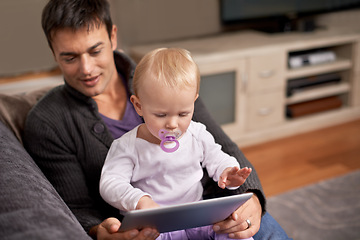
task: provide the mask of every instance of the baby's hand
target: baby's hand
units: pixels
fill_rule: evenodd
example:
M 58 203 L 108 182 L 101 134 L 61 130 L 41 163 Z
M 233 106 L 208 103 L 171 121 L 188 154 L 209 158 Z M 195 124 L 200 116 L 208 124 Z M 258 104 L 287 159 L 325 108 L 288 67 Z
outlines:
M 240 169 L 237 167 L 230 167 L 225 169 L 221 175 L 219 180 L 218 182 L 218 186 L 223 189 L 226 187 L 237 187 L 242 185 L 246 180 L 252 171 L 252 169 L 247 167 Z
M 144 195 L 146 196 L 141 197 L 136 207 L 137 210 L 141 209 L 156 208 L 161 206 L 159 205 L 150 197 L 150 196 Z

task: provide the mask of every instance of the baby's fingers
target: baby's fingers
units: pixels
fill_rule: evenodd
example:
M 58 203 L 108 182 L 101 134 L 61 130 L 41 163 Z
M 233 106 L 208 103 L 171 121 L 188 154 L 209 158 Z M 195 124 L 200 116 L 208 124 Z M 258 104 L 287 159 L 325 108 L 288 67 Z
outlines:
M 244 177 L 242 178 L 247 178 L 250 174 L 252 172 L 252 168 L 245 167 L 241 169 L 237 172 L 239 176 Z
M 230 171 L 229 170 L 229 175 L 234 175 L 238 173 L 238 171 L 242 170 L 237 167 L 232 167 Z
M 226 177 L 220 177 L 220 178 L 218 182 L 218 186 L 223 189 L 226 187 L 226 179 L 227 181 Z

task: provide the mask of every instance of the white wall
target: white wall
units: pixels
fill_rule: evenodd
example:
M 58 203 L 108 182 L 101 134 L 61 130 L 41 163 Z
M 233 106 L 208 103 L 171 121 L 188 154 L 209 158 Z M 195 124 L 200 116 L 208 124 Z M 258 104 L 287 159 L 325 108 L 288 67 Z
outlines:
M 123 47 L 126 51 L 127 46 L 155 41 L 171 40 L 181 38 L 210 34 L 219 31 L 218 4 L 217 0 L 110 0 L 112 14 L 114 23 L 118 25 L 119 29 L 119 47 Z M 41 12 L 48 0 L 0 0 L 0 30 L 1 34 L 0 41 L 0 77 L 33 71 L 37 71 L 48 70 L 56 66 L 49 48 L 41 28 Z
M 121 44 L 125 49 L 130 45 L 179 39 L 190 37 L 198 37 L 220 32 L 220 22 L 218 0 L 128 0 L 112 0 L 111 3 L 115 13 L 114 20 L 119 29 L 119 35 L 121 40 Z
M 161 41 L 175 40 L 192 37 L 200 37 L 218 33 L 221 31 L 219 12 L 218 0 L 110 0 L 113 21 L 118 26 L 119 40 L 119 47 L 126 51 L 129 46 Z M 0 0 L 0 77 L 33 71 L 38 71 L 49 70 L 56 66 L 44 35 L 41 28 L 41 12 L 48 0 Z M 358 11 L 340 15 L 343 22 L 347 24 L 358 24 L 358 20 L 360 15 Z M 339 17 L 332 18 L 326 17 L 321 20 L 321 24 L 335 24 L 339 21 Z
M 32 71 L 48 70 L 55 66 L 55 64 L 41 27 L 41 15 L 42 9 L 48 0 L 0 0 L 0 7 L 0 77 L 10 75 Z

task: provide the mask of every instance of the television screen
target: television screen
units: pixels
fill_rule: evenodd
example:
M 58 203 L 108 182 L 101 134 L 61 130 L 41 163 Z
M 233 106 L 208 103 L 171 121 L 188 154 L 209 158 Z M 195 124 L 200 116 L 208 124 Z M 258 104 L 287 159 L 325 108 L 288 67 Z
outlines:
M 290 21 L 300 17 L 308 16 L 312 14 L 322 13 L 360 7 L 360 0 L 220 0 L 221 18 L 223 25 L 240 24 L 248 25 L 250 29 L 253 26 L 265 26 L 269 25 L 270 21 Z

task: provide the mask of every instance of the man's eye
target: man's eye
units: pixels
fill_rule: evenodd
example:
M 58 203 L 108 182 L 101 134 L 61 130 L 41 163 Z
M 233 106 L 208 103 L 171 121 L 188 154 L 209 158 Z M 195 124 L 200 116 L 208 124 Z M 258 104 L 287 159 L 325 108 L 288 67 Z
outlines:
M 66 63 L 70 63 L 74 61 L 75 59 L 75 57 L 69 57 L 64 59 Z
M 101 49 L 95 49 L 97 50 L 93 50 L 90 54 L 93 56 L 95 56 L 101 53 Z

